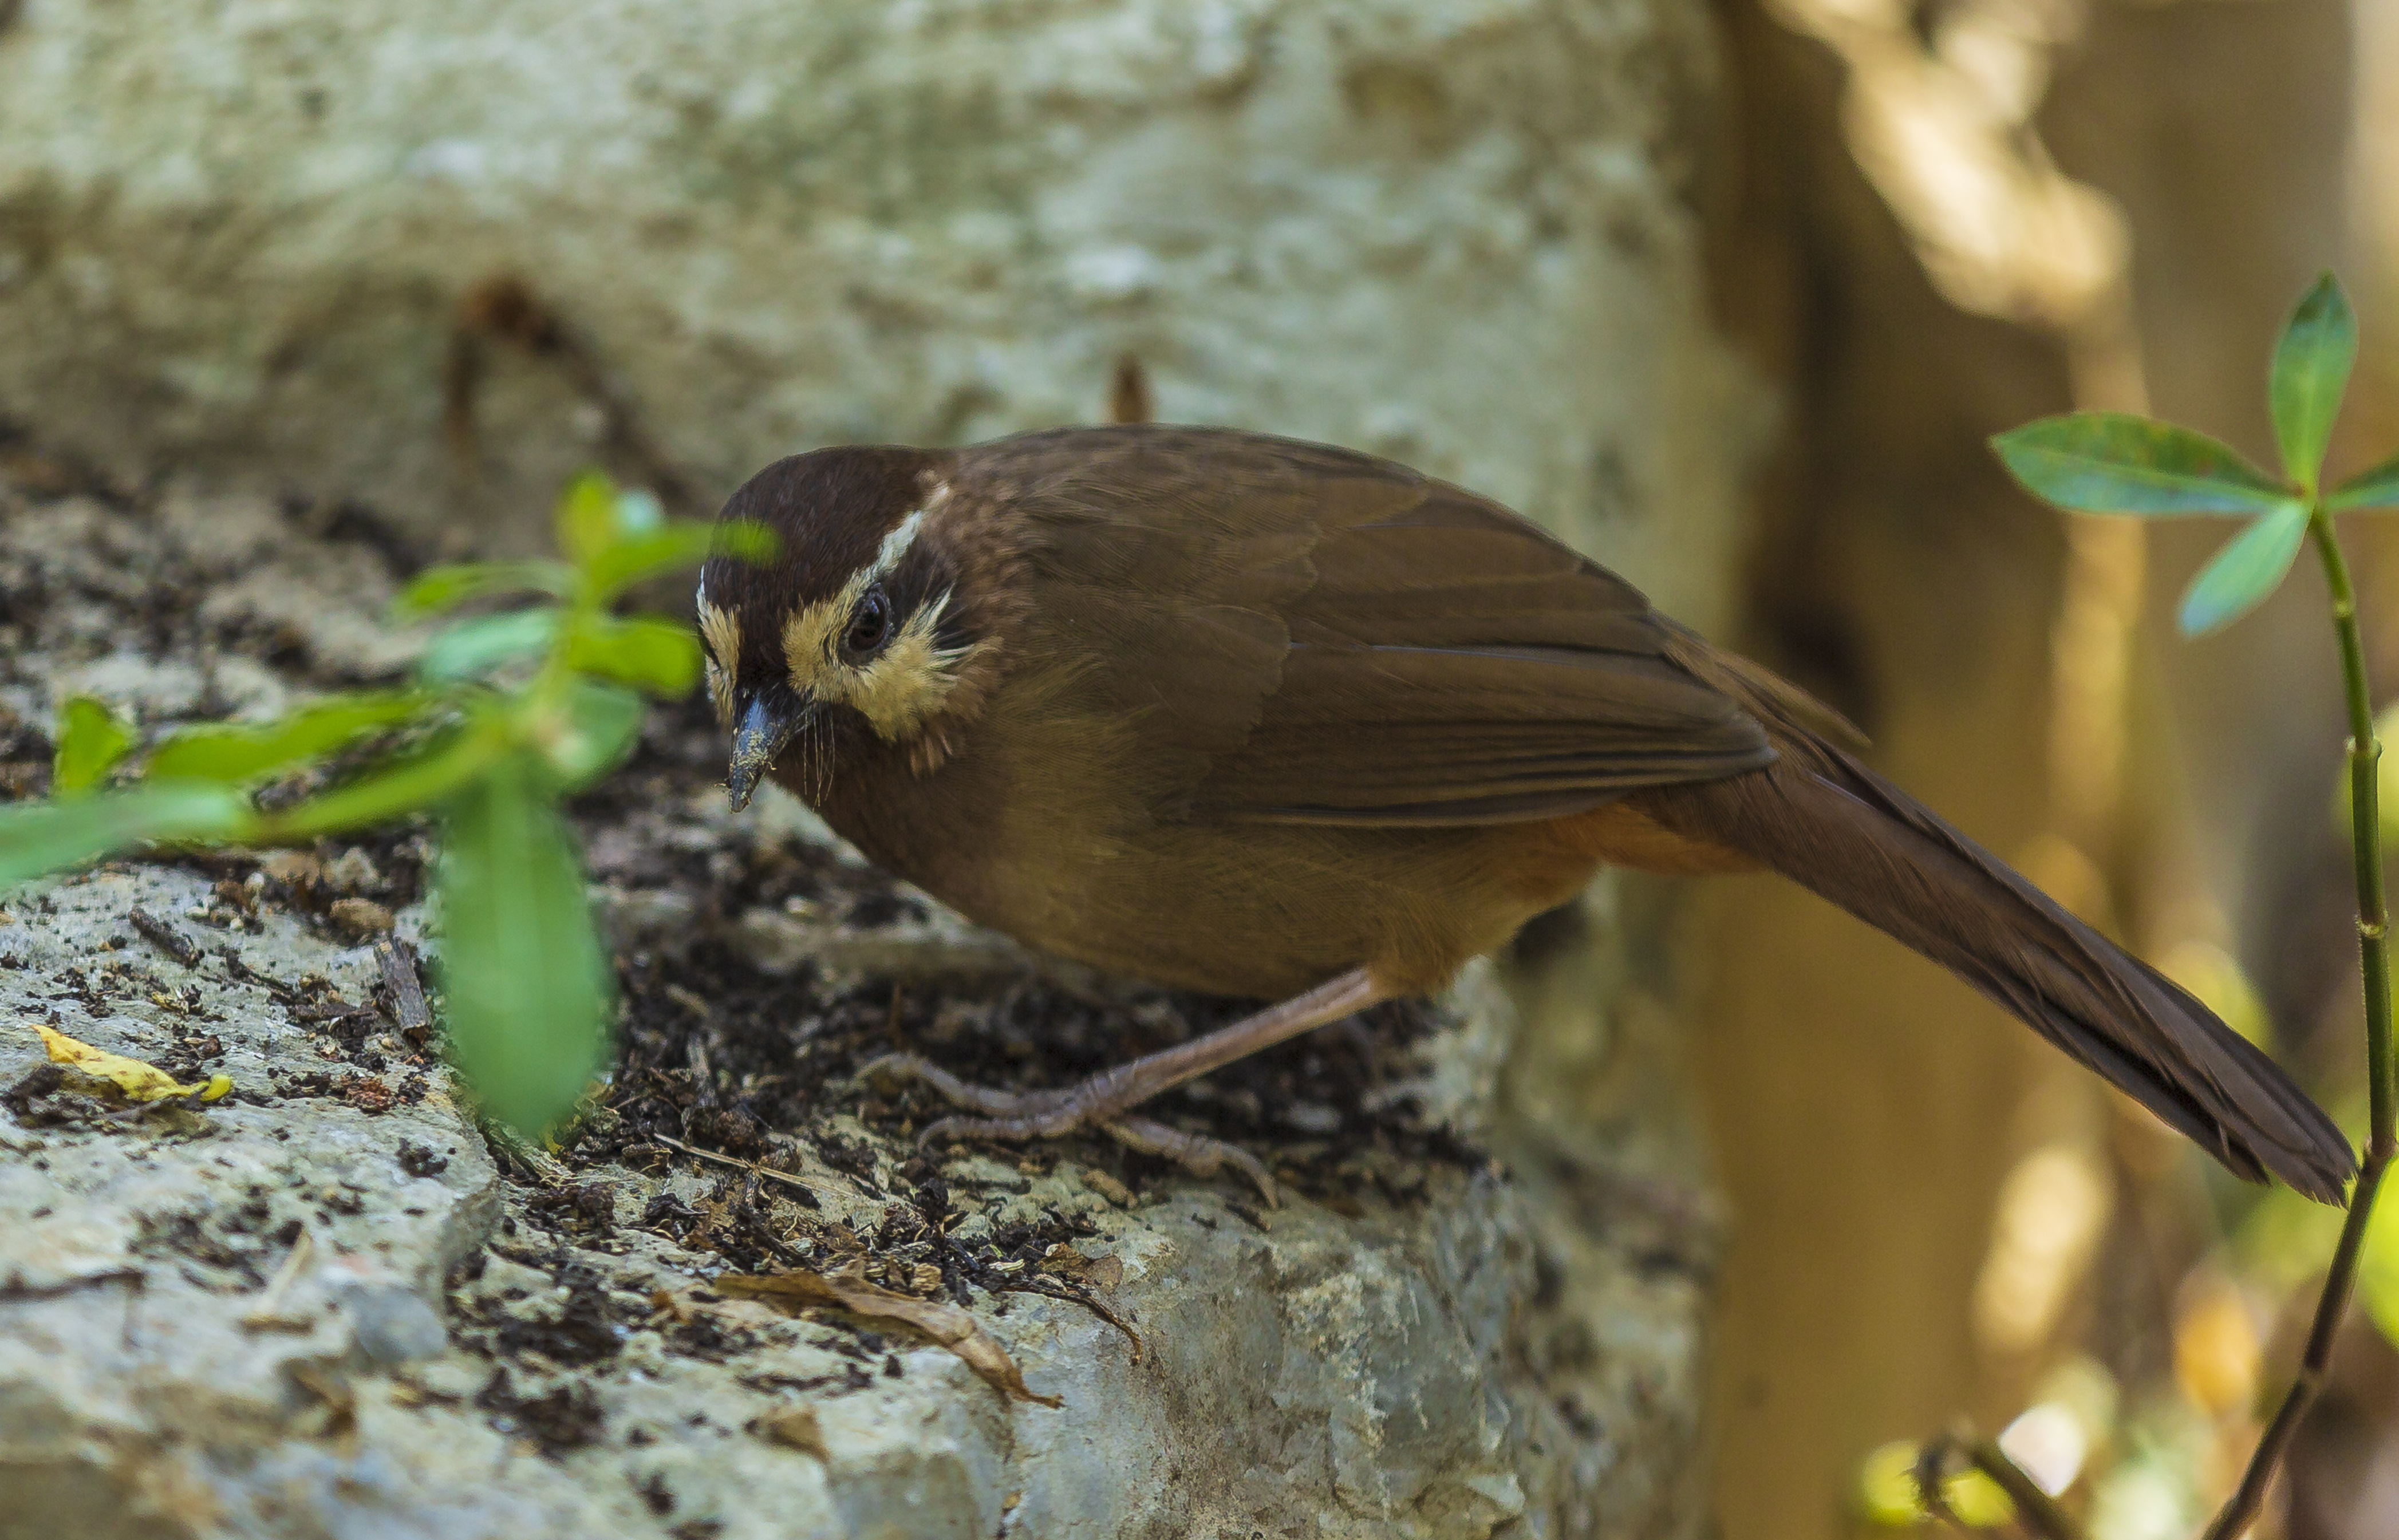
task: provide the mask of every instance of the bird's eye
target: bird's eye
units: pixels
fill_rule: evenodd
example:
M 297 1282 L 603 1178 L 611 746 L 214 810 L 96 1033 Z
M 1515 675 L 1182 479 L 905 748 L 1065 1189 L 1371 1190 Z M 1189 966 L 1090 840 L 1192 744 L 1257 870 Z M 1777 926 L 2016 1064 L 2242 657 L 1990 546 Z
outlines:
M 892 613 L 889 601 L 879 589 L 868 593 L 854 611 L 843 638 L 843 650 L 853 659 L 862 659 L 879 652 L 889 640 L 892 629 Z

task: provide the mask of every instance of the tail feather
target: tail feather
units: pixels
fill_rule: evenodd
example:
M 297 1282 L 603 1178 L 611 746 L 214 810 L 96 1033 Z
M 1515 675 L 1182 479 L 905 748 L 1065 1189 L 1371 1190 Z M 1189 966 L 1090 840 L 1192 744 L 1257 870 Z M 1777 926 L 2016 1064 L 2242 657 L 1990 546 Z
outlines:
M 2310 1197 L 2337 1203 L 2354 1170 L 2354 1152 L 2331 1119 L 2269 1059 L 2184 991 L 2073 917 L 2018 873 L 1855 759 L 1767 701 L 1758 701 L 1782 758 L 1764 769 L 1717 780 L 1647 790 L 1630 799 L 1639 811 L 1680 835 L 1728 846 L 1782 873 L 1948 968 L 2251 1181 L 2273 1174 Z

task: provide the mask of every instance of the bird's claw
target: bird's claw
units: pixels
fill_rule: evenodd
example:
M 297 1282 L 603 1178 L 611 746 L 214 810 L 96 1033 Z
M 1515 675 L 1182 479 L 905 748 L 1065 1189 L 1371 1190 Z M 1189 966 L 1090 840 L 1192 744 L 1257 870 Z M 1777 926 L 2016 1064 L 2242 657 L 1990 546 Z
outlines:
M 983 1115 L 945 1117 L 930 1125 L 918 1135 L 920 1144 L 953 1142 L 977 1138 L 1007 1142 L 1060 1138 L 1086 1129 L 1098 1129 L 1132 1149 L 1170 1159 L 1199 1175 L 1210 1177 L 1229 1165 L 1254 1182 L 1269 1207 L 1279 1205 L 1278 1188 L 1262 1162 L 1243 1149 L 1209 1137 L 1183 1132 L 1153 1120 L 1127 1115 L 1126 1108 L 1090 1083 L 1048 1091 L 1012 1092 L 965 1082 L 919 1055 L 895 1052 L 870 1062 L 861 1073 L 877 1081 L 920 1081 L 953 1104 Z

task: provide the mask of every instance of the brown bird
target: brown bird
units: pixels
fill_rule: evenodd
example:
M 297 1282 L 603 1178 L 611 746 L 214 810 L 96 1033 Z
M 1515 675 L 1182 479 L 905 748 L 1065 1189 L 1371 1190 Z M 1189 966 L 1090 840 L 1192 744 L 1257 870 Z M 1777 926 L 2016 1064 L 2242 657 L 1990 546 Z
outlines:
M 1659 615 L 1636 589 L 1492 501 L 1365 454 L 1237 431 L 1135 426 L 1038 432 L 958 451 L 839 447 L 781 460 L 752 478 L 724 508 L 780 535 L 772 563 L 711 560 L 698 599 L 714 706 L 734 733 L 729 785 L 737 807 L 771 776 L 872 858 L 970 917 L 1042 950 L 1158 983 L 1282 1002 L 1234 1025 L 1060 1090 L 1016 1094 L 969 1086 L 914 1055 L 886 1061 L 974 1112 L 928 1134 L 1029 1138 L 1090 1127 L 1207 1169 L 1227 1159 L 1264 1179 L 1248 1155 L 1132 1114 L 1163 1088 L 1386 998 L 1426 993 L 1588 884 L 1602 862 L 1666 873 L 1775 870 L 1942 964 L 2251 1181 L 2272 1173 L 2311 1197 L 2337 1202 L 2354 1163 L 2340 1131 L 2269 1059 L 2160 973 L 2128 955 L 1852 755 L 1853 730 L 1797 689 Z

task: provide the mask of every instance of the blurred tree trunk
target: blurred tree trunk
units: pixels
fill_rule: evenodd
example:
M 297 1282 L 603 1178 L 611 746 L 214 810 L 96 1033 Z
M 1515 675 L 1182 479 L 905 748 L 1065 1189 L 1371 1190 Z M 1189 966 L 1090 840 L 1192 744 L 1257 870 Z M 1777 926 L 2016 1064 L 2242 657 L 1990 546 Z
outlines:
M 1999 853 L 2020 859 L 2046 825 L 2050 640 L 2064 548 L 2059 524 L 2008 486 L 1984 442 L 1990 433 L 2074 403 L 2064 353 L 2036 331 L 1963 314 L 1937 294 L 1897 223 L 1858 169 L 1841 132 L 1842 63 L 1747 0 L 1722 6 L 1738 109 L 1714 203 L 1720 301 L 1728 325 L 1783 385 L 1790 411 L 1778 457 L 1761 482 L 1748 646 L 1853 716 L 1877 741 L 1876 763 Z M 1923 1436 L 1962 1412 L 1994 1426 L 2019 1409 L 2035 1358 L 1995 1361 L 1972 1331 L 1972 1300 L 1993 1239 L 1993 1204 L 2019 1157 L 2046 1140 L 2101 1142 L 2110 1121 L 2096 1084 L 1948 977 L 1787 885 L 1752 880 L 1709 889 L 1695 930 L 1711 980 L 1697 1055 L 1734 1214 L 1716 1368 L 1717 1504 L 1728 1540 L 1840 1533 L 1859 1459 L 1883 1440 Z M 2266 451 L 2260 399 L 2265 344 L 2309 273 L 2337 254 L 2346 29 L 2328 0 L 2277 6 L 2099 7 L 2040 120 L 2064 169 L 2120 198 L 2133 224 L 2136 310 L 2159 410 Z M 2160 642 L 2135 662 L 2133 719 L 2158 740 L 2134 743 L 2119 859 L 2244 912 L 2257 852 L 2284 808 L 2322 809 L 2294 788 L 2318 766 L 2333 699 L 2314 655 L 2322 616 L 2304 590 L 2202 652 Z M 2156 885 L 2112 871 L 2135 945 L 2222 923 L 2155 904 Z M 2175 534 L 2154 564 L 2151 610 L 2162 613 L 2219 530 Z

